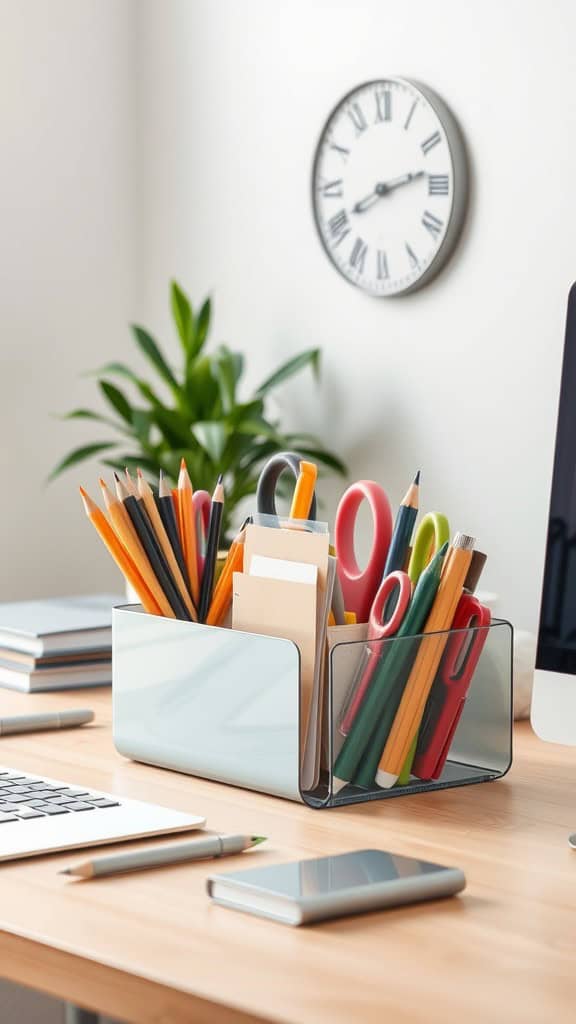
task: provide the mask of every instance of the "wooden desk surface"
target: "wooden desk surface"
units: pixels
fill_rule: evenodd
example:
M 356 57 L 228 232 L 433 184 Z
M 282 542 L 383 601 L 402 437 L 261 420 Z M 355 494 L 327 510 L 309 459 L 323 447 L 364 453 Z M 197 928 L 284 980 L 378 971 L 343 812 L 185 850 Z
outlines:
M 381 1023 L 390 1013 L 394 1022 L 465 1020 L 469 1024 L 499 1021 L 539 1024 L 576 1019 L 576 854 L 567 847 L 568 832 L 576 830 L 576 750 L 540 743 L 525 723 L 516 730 L 515 764 L 506 780 L 325 812 L 128 762 L 114 752 L 110 732 L 110 701 L 108 692 L 29 696 L 0 691 L 1 715 L 59 706 L 93 706 L 99 723 L 84 729 L 1 739 L 0 763 L 206 815 L 212 829 L 268 834 L 270 841 L 256 856 L 264 863 L 374 846 L 462 867 L 469 887 L 459 898 L 295 930 L 211 905 L 205 892 L 206 863 L 151 871 L 89 883 L 72 882 L 56 872 L 79 858 L 77 851 L 0 866 L 0 975 L 138 1024 L 181 1024 L 259 1020 L 309 1024 Z M 229 859 L 223 870 L 237 868 L 245 857 Z

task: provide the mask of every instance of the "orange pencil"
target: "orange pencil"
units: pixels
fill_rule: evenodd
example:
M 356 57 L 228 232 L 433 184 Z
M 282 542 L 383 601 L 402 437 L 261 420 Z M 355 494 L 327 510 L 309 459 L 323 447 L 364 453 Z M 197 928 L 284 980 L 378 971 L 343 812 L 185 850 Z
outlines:
M 130 533 L 134 542 L 138 543 L 138 538 L 135 530 L 127 512 L 123 505 L 121 505 L 122 511 L 117 513 L 123 518 L 126 531 Z M 111 504 L 114 500 L 114 495 L 103 478 L 99 478 L 99 483 L 107 510 L 109 509 Z
M 376 777 L 377 784 L 383 788 L 390 788 L 397 781 L 418 731 L 428 696 L 449 635 L 445 631 L 450 629 L 472 558 L 475 539 L 459 532 L 454 538 L 443 566 L 441 579 L 434 602 L 423 629 L 423 634 L 437 634 L 422 639 L 380 761 Z
M 128 526 L 125 518 L 127 511 L 124 507 L 122 501 L 106 487 L 103 487 L 103 494 L 107 509 L 113 529 L 121 543 L 132 559 L 164 616 L 172 618 L 176 617 L 172 608 L 152 568 L 142 545 L 139 539 L 134 540 L 133 531 Z
M 195 518 L 193 503 L 193 489 L 184 458 L 182 457 L 178 482 L 178 521 L 182 548 L 190 583 L 191 594 L 194 604 L 198 608 L 199 596 L 199 583 Z
M 307 520 L 310 513 L 318 471 L 316 464 L 302 460 L 299 465 L 299 474 L 294 491 L 290 513 L 290 518 Z
M 231 545 L 226 561 L 214 590 L 211 604 L 206 620 L 206 624 L 219 626 L 224 619 L 232 598 L 233 578 L 234 572 L 241 572 L 243 568 L 245 531 L 243 528 Z
M 149 613 L 158 615 L 162 614 L 161 610 L 134 563 L 118 539 L 108 521 L 101 510 L 81 486 L 80 492 L 86 514 L 127 581 L 133 586 L 145 610 Z
M 137 471 L 138 479 L 138 494 L 143 503 L 173 577 L 181 597 L 193 620 L 197 622 L 198 618 L 196 611 L 189 594 L 187 586 L 175 556 L 169 539 L 156 504 L 152 489 L 143 476 L 139 467 Z

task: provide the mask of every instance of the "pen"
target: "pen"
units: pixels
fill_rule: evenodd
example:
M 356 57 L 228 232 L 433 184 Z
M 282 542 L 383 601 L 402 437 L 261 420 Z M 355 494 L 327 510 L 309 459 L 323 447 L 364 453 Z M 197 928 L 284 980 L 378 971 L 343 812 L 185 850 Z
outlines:
M 77 727 L 92 722 L 95 716 L 93 711 L 86 709 L 72 709 L 61 711 L 22 715 L 0 718 L 0 736 L 38 731 Z
M 87 860 L 59 873 L 86 879 L 101 877 L 148 868 L 237 854 L 253 847 L 265 841 L 267 837 L 238 835 L 212 835 L 184 843 L 159 845 L 146 849 L 107 855 L 91 860 Z

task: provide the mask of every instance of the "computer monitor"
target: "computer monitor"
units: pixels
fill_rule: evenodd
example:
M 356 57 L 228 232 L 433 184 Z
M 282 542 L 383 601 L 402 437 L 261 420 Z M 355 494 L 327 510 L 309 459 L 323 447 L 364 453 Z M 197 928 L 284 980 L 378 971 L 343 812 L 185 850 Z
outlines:
M 548 527 L 531 719 L 535 731 L 543 740 L 576 746 L 576 283 L 569 293 L 552 484 L 551 491 Z

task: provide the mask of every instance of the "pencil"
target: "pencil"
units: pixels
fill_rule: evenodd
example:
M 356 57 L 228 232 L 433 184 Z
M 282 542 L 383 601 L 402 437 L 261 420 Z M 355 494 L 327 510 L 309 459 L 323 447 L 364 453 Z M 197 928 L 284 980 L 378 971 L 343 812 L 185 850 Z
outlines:
M 172 546 L 166 531 L 156 503 L 152 489 L 143 476 L 139 467 L 137 471 L 138 483 L 138 493 L 146 511 L 167 564 L 177 588 L 179 595 L 184 603 L 193 621 L 197 621 L 197 613 L 189 594 L 186 582 L 174 554 Z
M 183 577 L 190 592 L 190 587 L 181 545 L 177 520 L 177 512 L 172 491 L 166 482 L 163 471 L 159 470 L 158 505 L 161 518 Z
M 116 535 L 102 511 L 81 486 L 80 492 L 86 514 L 99 535 L 104 544 L 126 579 L 135 590 L 144 608 L 148 613 L 162 615 L 161 609 L 147 585 L 133 560 Z
M 159 607 L 162 615 L 169 617 L 175 617 L 174 613 L 148 559 L 147 555 L 138 536 L 134 537 L 135 532 L 132 522 L 126 523 L 126 510 L 117 496 L 110 491 L 105 482 L 101 481 L 103 496 L 113 529 L 117 537 L 132 559 Z
M 224 491 L 222 483 L 222 476 L 220 474 L 212 498 L 210 517 L 200 594 L 199 611 L 199 618 L 201 622 L 205 622 L 208 613 L 213 591 L 216 563 L 218 552 L 224 500 Z
M 157 580 L 160 585 L 171 608 L 177 618 L 190 621 L 191 617 L 183 601 L 180 597 L 157 539 L 142 502 L 133 495 L 129 494 L 127 486 L 115 472 L 116 492 L 117 498 L 123 505 L 128 513 L 145 554 Z
M 300 519 L 307 520 L 311 509 L 314 492 L 318 471 L 316 464 L 302 460 L 299 464 L 299 475 L 295 487 L 289 517 L 292 519 Z
M 191 596 L 196 607 L 198 607 L 200 594 L 197 557 L 197 547 L 192 485 L 184 458 L 182 457 L 178 482 L 178 520 L 181 542 L 190 585 Z
M 420 471 L 418 471 L 404 498 L 400 504 L 383 573 L 383 579 L 387 577 L 392 571 L 403 570 L 411 541 L 414 525 L 417 517 L 419 504 L 419 491 Z
M 372 785 L 382 751 L 398 705 L 408 670 L 407 665 L 414 656 L 420 642 L 418 637 L 429 615 L 440 584 L 442 567 L 447 548 L 446 544 L 434 557 L 421 576 L 404 619 L 395 638 L 386 642 L 387 656 L 380 660 L 365 698 L 352 722 L 349 732 L 334 765 L 333 790 L 336 795 L 349 781 L 359 784 L 357 772 L 363 776 L 362 785 Z
M 206 624 L 216 626 L 221 624 L 231 603 L 233 590 L 233 577 L 235 572 L 241 572 L 243 568 L 245 531 L 245 525 L 234 540 L 229 551 L 222 571 L 215 587 L 209 611 L 206 620 Z
M 124 482 L 129 494 L 135 497 L 138 497 L 138 493 L 137 488 L 133 479 L 127 467 L 125 467 L 124 474 L 125 474 L 125 478 Z
M 470 565 L 475 541 L 472 537 L 459 533 L 454 538 L 446 559 L 436 599 L 425 624 L 424 633 L 437 633 L 438 635 L 425 638 L 421 644 L 407 683 L 376 774 L 376 783 L 383 788 L 390 788 L 398 779 L 417 733 L 425 706 L 448 636 L 445 631 L 450 628 Z

